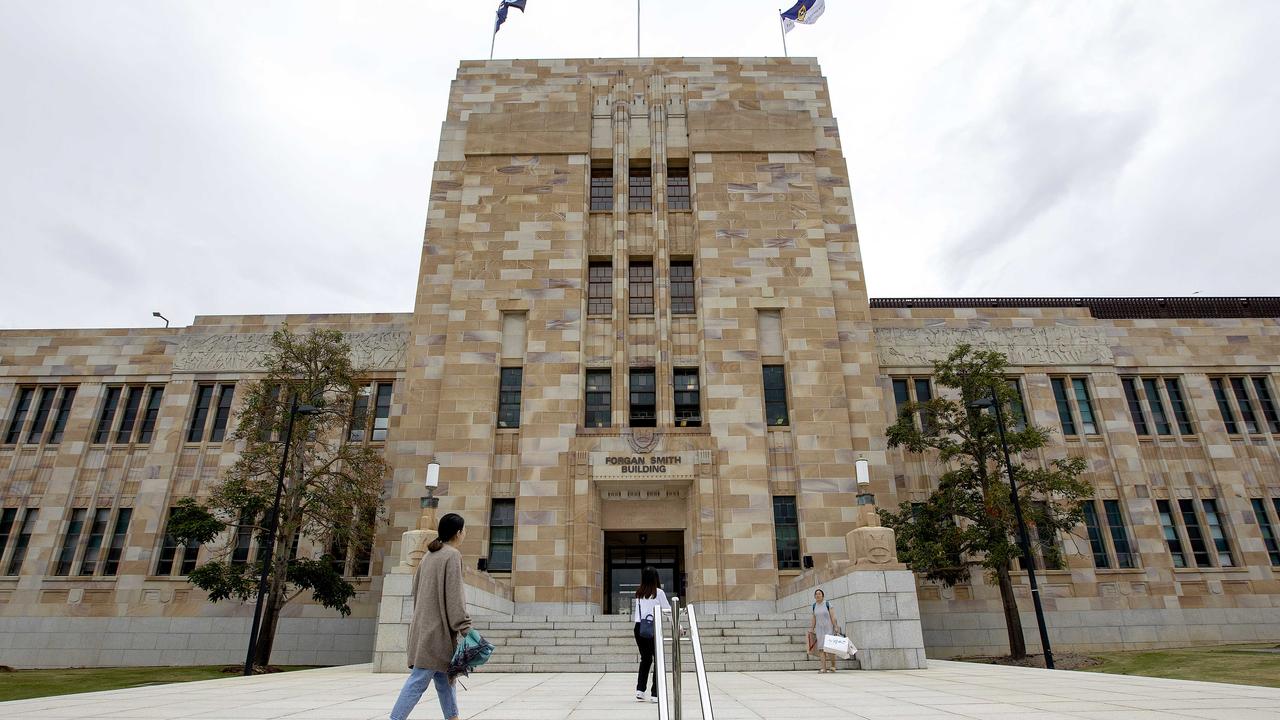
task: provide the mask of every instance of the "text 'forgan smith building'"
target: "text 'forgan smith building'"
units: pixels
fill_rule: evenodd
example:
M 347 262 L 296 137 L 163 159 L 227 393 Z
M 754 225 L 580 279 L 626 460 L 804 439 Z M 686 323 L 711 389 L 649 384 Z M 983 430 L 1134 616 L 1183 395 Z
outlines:
M 643 565 L 657 566 L 667 586 L 716 613 L 771 613 L 796 609 L 819 580 L 839 599 L 856 592 L 835 568 L 893 560 L 891 547 L 855 559 L 845 536 L 860 526 L 854 462 L 866 458 L 877 505 L 922 499 L 942 470 L 933 457 L 886 450 L 885 430 L 900 403 L 932 397 L 931 364 L 963 341 L 1005 351 L 1029 416 L 1056 431 L 1050 447 L 1026 463 L 1079 454 L 1096 490 L 1086 526 L 1056 539 L 1043 582 L 1050 627 L 1061 646 L 1093 649 L 1280 638 L 1280 396 L 1280 304 L 1275 299 L 869 300 L 867 296 L 846 167 L 825 83 L 813 59 L 723 59 L 465 61 L 453 85 L 433 178 L 416 304 L 410 314 L 201 317 L 190 327 L 169 329 L 6 331 L 0 337 L 0 662 L 17 666 L 234 661 L 240 654 L 250 606 L 210 603 L 182 577 L 200 553 L 165 540 L 166 511 L 181 497 L 201 495 L 235 457 L 228 430 L 274 326 L 347 331 L 368 381 L 369 424 L 350 438 L 382 447 L 394 470 L 387 486 L 390 514 L 372 554 L 341 560 L 362 591 L 349 619 L 309 604 L 291 605 L 277 641 L 276 662 L 337 663 L 369 660 L 381 605 L 384 625 L 401 621 L 391 591 L 405 532 L 418 528 L 426 465 L 441 464 L 440 509 L 467 517 L 466 557 L 488 559 L 468 580 L 476 608 L 527 616 L 605 614 L 623 611 Z M 881 587 L 880 615 L 912 622 L 917 595 L 925 648 L 933 655 L 1005 651 L 999 594 L 976 572 L 968 585 Z M 841 617 L 860 620 L 852 601 Z

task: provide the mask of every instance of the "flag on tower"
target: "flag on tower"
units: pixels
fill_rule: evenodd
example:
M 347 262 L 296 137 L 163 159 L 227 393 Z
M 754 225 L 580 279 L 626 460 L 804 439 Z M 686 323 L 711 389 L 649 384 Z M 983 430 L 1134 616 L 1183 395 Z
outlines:
M 526 0 L 500 0 L 494 32 L 495 34 L 506 20 L 509 9 L 513 7 L 519 10 L 523 13 L 525 10 Z
M 825 0 L 800 0 L 795 5 L 781 14 L 785 34 L 794 28 L 797 23 L 806 24 L 814 24 L 821 16 L 825 9 Z

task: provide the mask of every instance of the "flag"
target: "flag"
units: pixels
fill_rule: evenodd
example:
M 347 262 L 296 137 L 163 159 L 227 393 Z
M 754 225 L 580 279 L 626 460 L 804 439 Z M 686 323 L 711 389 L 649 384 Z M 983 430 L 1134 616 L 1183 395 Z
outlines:
M 825 0 L 800 0 L 795 5 L 781 15 L 785 33 L 793 29 L 797 23 L 808 24 L 814 24 L 821 16 L 825 9 Z
M 506 20 L 509 9 L 513 7 L 519 10 L 523 13 L 525 10 L 526 0 L 500 0 L 494 32 L 495 34 Z

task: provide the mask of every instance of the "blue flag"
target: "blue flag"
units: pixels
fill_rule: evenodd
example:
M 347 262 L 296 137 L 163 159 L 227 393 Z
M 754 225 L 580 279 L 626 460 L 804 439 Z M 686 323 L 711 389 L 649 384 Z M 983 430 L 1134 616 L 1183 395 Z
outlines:
M 513 7 L 519 10 L 523 13 L 525 10 L 526 0 L 500 0 L 494 32 L 495 34 L 506 20 L 509 9 Z
M 825 9 L 825 0 L 800 0 L 794 6 L 781 14 L 784 29 L 784 33 L 793 29 L 797 23 L 806 24 L 814 24 L 821 16 Z

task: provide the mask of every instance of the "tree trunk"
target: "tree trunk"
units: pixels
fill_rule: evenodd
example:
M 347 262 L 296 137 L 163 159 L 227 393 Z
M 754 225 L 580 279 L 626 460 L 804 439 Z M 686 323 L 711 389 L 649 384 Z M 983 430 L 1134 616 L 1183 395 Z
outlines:
M 274 642 L 274 636 L 277 629 L 280 610 L 283 604 L 281 594 L 273 587 L 269 590 L 267 601 L 264 605 L 263 614 L 254 655 L 254 666 L 265 667 L 269 665 Z
M 1021 659 L 1026 657 L 1026 645 L 1022 626 L 1008 566 L 1004 565 L 997 570 L 997 575 L 1002 602 L 1010 650 L 1010 656 L 1014 659 Z

